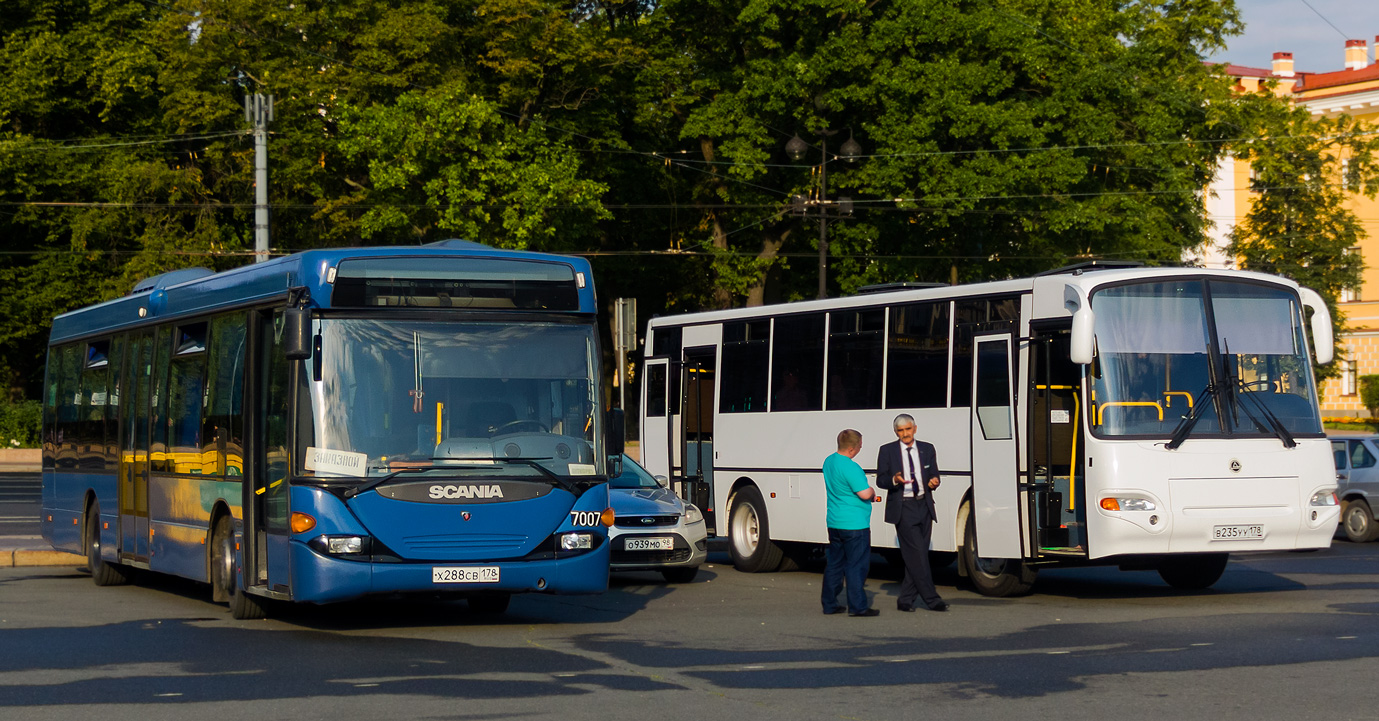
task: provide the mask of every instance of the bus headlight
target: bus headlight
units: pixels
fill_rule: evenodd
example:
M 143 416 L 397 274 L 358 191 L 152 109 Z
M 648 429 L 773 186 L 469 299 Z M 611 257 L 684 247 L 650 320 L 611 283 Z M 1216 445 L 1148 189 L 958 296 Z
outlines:
M 308 546 L 317 552 L 325 555 L 342 556 L 358 555 L 367 553 L 371 551 L 370 538 L 365 536 L 351 535 L 321 535 L 308 542 Z
M 1322 491 L 1314 493 L 1310 500 L 1310 506 L 1317 506 L 1326 507 L 1338 505 L 1338 500 L 1334 492 L 1330 491 Z
M 559 538 L 559 546 L 561 550 L 587 550 L 593 548 L 593 534 L 578 532 L 570 533 L 561 534 Z
M 702 512 L 693 504 L 686 504 L 683 517 L 685 525 L 702 522 L 704 519 Z
M 1136 497 L 1123 497 L 1121 498 L 1103 498 L 1100 502 L 1100 507 L 1105 510 L 1110 511 L 1152 511 L 1156 510 L 1156 504 L 1148 499 Z

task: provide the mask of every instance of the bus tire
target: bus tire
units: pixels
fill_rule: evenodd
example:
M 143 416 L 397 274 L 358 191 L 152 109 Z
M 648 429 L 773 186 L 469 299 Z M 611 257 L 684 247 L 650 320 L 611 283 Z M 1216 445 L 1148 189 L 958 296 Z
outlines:
M 968 579 L 980 594 L 990 597 L 1003 597 L 1024 595 L 1031 591 L 1038 572 L 1018 559 L 986 559 L 979 556 L 974 514 L 968 511 L 964 532 L 964 543 L 960 550 L 961 561 L 967 572 Z
M 1181 590 L 1203 590 L 1214 584 L 1223 574 L 1229 559 L 1229 553 L 1197 554 L 1167 557 L 1161 562 L 1158 568 L 1159 575 L 1171 587 Z
M 1379 533 L 1379 524 L 1376 524 L 1371 508 L 1365 500 L 1357 498 L 1348 501 L 1342 513 L 1342 528 L 1348 540 L 1357 543 L 1362 543 L 1374 540 Z
M 102 547 L 100 531 L 99 506 L 93 503 L 88 508 L 86 522 L 86 552 L 88 567 L 95 585 L 100 586 L 122 585 L 129 582 L 130 569 L 120 564 L 106 562 L 101 558 Z
M 213 601 L 227 603 L 232 617 L 237 620 L 261 619 L 266 617 L 265 600 L 247 593 L 240 586 L 235 568 L 235 556 L 234 539 L 230 516 L 222 515 L 217 520 L 212 532 L 210 571 Z
M 467 602 L 472 612 L 487 615 L 496 615 L 505 613 L 509 606 L 511 598 L 511 593 L 503 592 L 492 592 L 475 595 L 468 597 Z
M 783 557 L 782 550 L 770 539 L 768 518 L 764 501 L 759 491 L 753 486 L 747 485 L 734 492 L 729 501 L 729 549 L 735 568 L 740 571 L 750 573 L 777 571 Z

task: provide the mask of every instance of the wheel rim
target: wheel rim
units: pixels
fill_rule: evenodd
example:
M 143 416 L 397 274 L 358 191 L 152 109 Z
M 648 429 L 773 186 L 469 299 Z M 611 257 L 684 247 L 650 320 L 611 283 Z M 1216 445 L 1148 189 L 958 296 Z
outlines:
M 1369 525 L 1368 513 L 1364 509 L 1357 506 L 1352 506 L 1347 514 L 1346 523 L 1346 529 L 1355 535 L 1360 535 L 1367 532 Z
M 94 572 L 94 565 L 99 562 L 101 558 L 101 545 L 99 529 L 99 524 L 97 520 L 97 511 L 92 508 L 92 520 L 88 521 L 88 562 Z
M 750 556 L 755 553 L 759 543 L 760 535 L 759 520 L 754 508 L 749 504 L 744 503 L 740 506 L 735 518 L 733 537 L 735 545 L 743 556 Z

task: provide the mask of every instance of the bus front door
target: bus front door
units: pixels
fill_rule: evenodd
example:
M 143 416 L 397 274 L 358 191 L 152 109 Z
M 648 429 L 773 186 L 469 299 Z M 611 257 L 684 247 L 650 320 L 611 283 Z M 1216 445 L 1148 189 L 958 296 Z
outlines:
M 699 508 L 704 514 L 707 528 L 716 529 L 713 486 L 713 437 L 714 415 L 716 409 L 715 394 L 716 346 L 685 348 L 681 386 L 683 390 L 682 417 L 682 449 L 684 490 L 681 496 Z
M 641 406 L 640 463 L 651 475 L 668 479 L 670 475 L 670 415 L 668 411 L 668 399 L 670 364 L 669 358 L 647 358 L 643 367 L 643 384 Z
M 1020 536 L 1021 525 L 1019 499 L 1015 413 L 1015 373 L 1012 350 L 1012 335 L 1007 333 L 974 336 L 975 360 L 973 367 L 973 412 L 971 418 L 973 498 L 972 505 L 979 552 L 984 559 L 1020 559 L 1022 555 Z
M 123 562 L 148 563 L 149 523 L 148 498 L 149 464 L 149 425 L 150 391 L 153 343 L 151 334 L 147 333 L 131 336 L 126 356 L 125 371 L 121 388 L 121 416 L 123 423 L 119 470 L 119 502 L 120 556 Z

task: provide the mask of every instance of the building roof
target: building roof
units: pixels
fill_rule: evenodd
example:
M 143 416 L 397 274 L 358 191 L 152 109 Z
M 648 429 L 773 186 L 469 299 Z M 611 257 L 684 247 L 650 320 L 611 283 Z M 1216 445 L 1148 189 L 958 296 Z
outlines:
M 1298 90 L 1303 92 L 1356 83 L 1379 80 L 1379 64 L 1374 64 L 1360 69 L 1347 69 L 1333 72 L 1308 74 Z
M 1271 70 L 1244 66 L 1227 63 L 1223 65 L 1219 65 L 1222 69 L 1223 74 L 1232 76 L 1253 77 L 1263 77 L 1265 78 L 1273 76 Z

